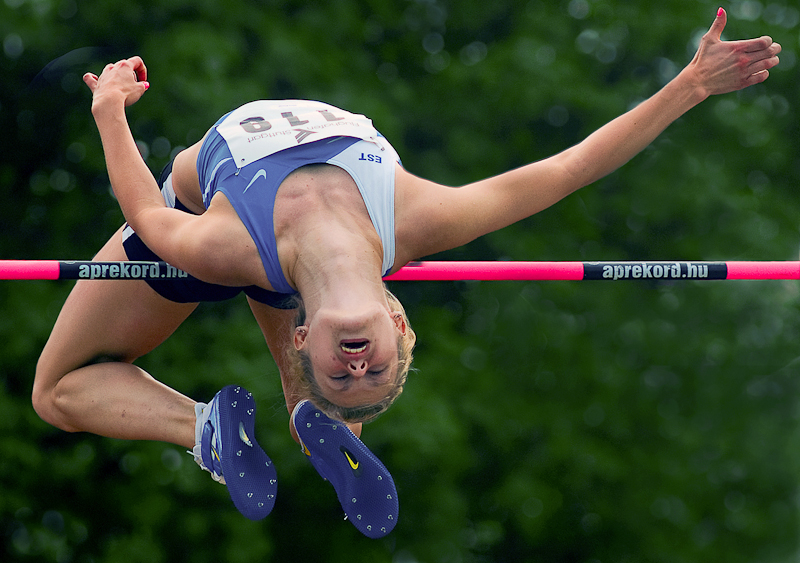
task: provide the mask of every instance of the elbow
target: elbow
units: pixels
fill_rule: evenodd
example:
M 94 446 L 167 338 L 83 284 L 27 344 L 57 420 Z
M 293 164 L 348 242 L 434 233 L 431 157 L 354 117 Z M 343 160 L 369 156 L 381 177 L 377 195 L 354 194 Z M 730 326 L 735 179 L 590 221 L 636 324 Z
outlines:
M 562 190 L 565 196 L 570 194 L 590 184 L 596 180 L 592 171 L 591 164 L 581 152 L 573 148 L 561 153 L 555 157 L 560 171 Z

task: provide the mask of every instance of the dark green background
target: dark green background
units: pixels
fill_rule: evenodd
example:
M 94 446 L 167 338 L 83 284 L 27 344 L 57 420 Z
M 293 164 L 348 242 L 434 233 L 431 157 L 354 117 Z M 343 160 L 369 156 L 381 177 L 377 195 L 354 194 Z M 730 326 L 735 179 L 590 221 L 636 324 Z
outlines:
M 259 398 L 258 437 L 279 470 L 279 495 L 273 514 L 258 524 L 246 520 L 234 510 L 224 489 L 199 470 L 179 447 L 157 443 L 125 442 L 57 431 L 36 418 L 29 399 L 36 359 L 71 284 L 64 282 L 1 282 L 0 294 L 0 561 L 66 562 L 285 561 L 362 562 L 785 562 L 798 560 L 798 352 L 800 287 L 796 281 L 683 283 L 593 282 L 393 283 L 419 335 L 416 365 L 402 399 L 363 436 L 395 476 L 401 502 L 400 524 L 385 540 L 367 540 L 343 519 L 333 488 L 321 481 L 289 436 L 277 372 L 243 300 L 202 307 L 166 344 L 139 363 L 159 379 L 201 401 L 229 382 L 245 385 Z M 669 0 L 476 1 L 334 0 L 325 3 L 187 0 L 5 0 L 0 6 L 0 258 L 88 259 L 123 220 L 105 175 L 103 156 L 80 75 L 137 53 L 147 62 L 152 89 L 127 114 L 149 164 L 157 173 L 176 149 L 195 142 L 220 114 L 254 98 L 315 98 L 370 116 L 416 174 L 455 186 L 561 151 L 656 90 L 689 60 L 719 6 L 711 1 Z M 792 0 L 726 3 L 730 16 L 726 39 L 771 35 L 783 45 L 782 63 L 766 84 L 710 100 L 690 112 L 625 168 L 537 216 L 439 258 L 539 260 L 798 260 L 799 241 L 797 59 L 800 13 Z

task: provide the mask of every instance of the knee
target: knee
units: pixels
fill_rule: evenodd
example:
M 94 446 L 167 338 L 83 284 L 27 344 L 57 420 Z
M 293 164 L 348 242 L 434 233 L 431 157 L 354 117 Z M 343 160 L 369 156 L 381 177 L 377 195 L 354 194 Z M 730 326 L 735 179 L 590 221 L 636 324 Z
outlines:
M 124 361 L 121 357 L 109 354 L 97 355 L 87 362 L 77 365 L 69 365 L 53 359 L 53 355 L 44 353 L 37 363 L 32 393 L 32 404 L 35 411 L 42 420 L 62 430 L 69 432 L 77 432 L 83 430 L 70 423 L 70 414 L 74 409 L 75 397 L 87 383 L 82 370 L 97 364 Z
M 44 352 L 37 363 L 31 397 L 33 409 L 42 420 L 64 431 L 73 432 L 80 430 L 69 423 L 67 413 L 70 400 L 70 393 L 74 392 L 76 380 L 81 377 L 79 371 L 86 366 L 112 360 L 111 358 L 101 357 L 95 358 L 83 365 L 71 366 L 52 358 L 54 355 Z
M 45 389 L 34 384 L 32 395 L 32 405 L 34 410 L 42 420 L 56 427 L 66 430 L 59 423 L 59 419 L 57 415 L 57 411 L 53 397 L 53 389 Z
M 61 421 L 56 403 L 56 388 L 62 376 L 54 376 L 49 372 L 43 368 L 41 362 L 37 365 L 31 397 L 33 409 L 42 420 L 54 426 L 63 430 L 69 430 Z

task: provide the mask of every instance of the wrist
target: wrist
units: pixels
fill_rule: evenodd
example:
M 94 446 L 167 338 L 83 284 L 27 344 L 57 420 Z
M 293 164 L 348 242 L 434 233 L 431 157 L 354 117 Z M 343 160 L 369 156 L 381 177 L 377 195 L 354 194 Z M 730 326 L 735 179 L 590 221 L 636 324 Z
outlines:
M 118 114 L 119 112 L 124 113 L 125 103 L 125 98 L 121 95 L 115 95 L 112 93 L 103 93 L 105 94 L 95 95 L 92 101 L 91 111 L 95 119 L 101 118 L 110 115 Z
M 677 86 L 679 86 L 685 97 L 692 107 L 701 103 L 707 99 L 711 94 L 709 90 L 703 86 L 701 79 L 693 65 L 690 64 L 682 70 L 674 80 Z

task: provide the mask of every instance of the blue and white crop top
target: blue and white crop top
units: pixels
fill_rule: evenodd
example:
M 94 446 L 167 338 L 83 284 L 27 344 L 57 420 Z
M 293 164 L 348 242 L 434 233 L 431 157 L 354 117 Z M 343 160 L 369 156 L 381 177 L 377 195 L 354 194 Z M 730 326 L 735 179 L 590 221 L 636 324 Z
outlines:
M 231 203 L 256 244 L 269 281 L 276 293 L 295 293 L 283 274 L 278 257 L 273 218 L 275 199 L 281 183 L 292 171 L 309 164 L 326 163 L 338 166 L 348 172 L 355 182 L 363 198 L 371 220 L 382 242 L 384 275 L 390 271 L 394 263 L 395 246 L 394 225 L 394 193 L 395 163 L 400 161 L 393 148 L 374 128 L 369 119 L 320 102 L 296 100 L 251 102 L 222 117 L 206 137 L 199 153 L 197 166 L 205 207 L 209 206 L 216 191 L 222 192 Z

